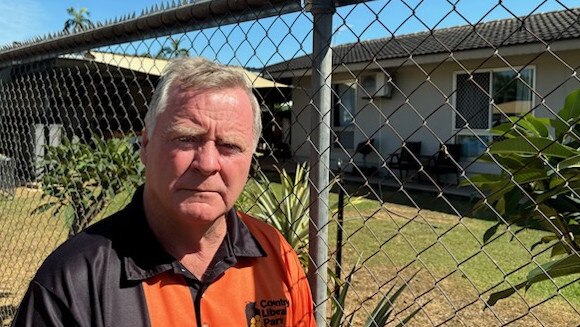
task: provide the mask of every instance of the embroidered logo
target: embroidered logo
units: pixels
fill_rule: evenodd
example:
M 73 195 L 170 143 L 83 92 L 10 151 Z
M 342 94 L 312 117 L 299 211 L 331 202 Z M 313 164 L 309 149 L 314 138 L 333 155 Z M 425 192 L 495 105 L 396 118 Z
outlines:
M 251 302 L 247 304 L 245 310 L 247 321 L 247 327 L 257 327 L 284 326 L 286 318 L 287 310 L 289 306 L 289 301 L 284 298 L 271 300 L 261 300 L 257 302 Z

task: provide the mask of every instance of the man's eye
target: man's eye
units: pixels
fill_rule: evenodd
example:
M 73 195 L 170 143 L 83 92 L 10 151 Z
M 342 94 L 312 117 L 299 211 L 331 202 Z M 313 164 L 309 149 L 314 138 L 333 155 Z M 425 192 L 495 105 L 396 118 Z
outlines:
M 243 149 L 239 146 L 235 144 L 229 143 L 223 143 L 219 145 L 221 146 L 220 147 L 228 151 L 233 152 L 241 152 L 242 150 Z

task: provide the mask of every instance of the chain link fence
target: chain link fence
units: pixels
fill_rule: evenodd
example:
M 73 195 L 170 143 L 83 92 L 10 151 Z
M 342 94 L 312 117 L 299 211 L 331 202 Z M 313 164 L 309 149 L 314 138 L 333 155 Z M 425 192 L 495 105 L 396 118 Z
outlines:
M 167 3 L 71 33 L 63 32 L 3 47 L 0 51 L 0 321 L 8 325 L 33 274 L 52 249 L 88 225 L 121 208 L 129 200 L 135 186 L 143 182 L 137 151 L 147 105 L 162 69 L 171 58 L 196 55 L 245 68 L 262 108 L 264 130 L 255 157 L 251 183 L 271 184 L 270 195 L 304 209 L 291 211 L 294 243 L 307 264 L 320 326 L 377 326 L 377 305 L 387 303 L 389 324 L 405 323 L 414 326 L 576 326 L 580 324 L 580 226 L 579 213 L 580 159 L 579 116 L 580 10 L 560 1 L 496 2 L 442 1 L 381 0 L 365 2 L 212 1 Z M 303 161 L 309 174 L 294 183 L 286 199 L 276 194 L 282 180 L 300 175 Z M 250 189 L 239 201 L 239 207 L 258 216 L 266 214 L 253 204 Z M 283 220 L 275 209 L 266 217 Z M 310 220 L 309 234 L 302 221 Z

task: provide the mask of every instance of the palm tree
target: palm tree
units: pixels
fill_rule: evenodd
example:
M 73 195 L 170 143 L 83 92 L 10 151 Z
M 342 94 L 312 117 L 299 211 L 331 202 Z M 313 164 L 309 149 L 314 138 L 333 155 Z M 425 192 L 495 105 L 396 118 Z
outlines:
M 182 48 L 180 47 L 181 39 L 175 39 L 172 37 L 170 37 L 166 40 L 169 42 L 169 46 L 165 46 L 161 48 L 156 57 L 157 58 L 181 58 L 189 56 L 189 49 Z
M 77 32 L 82 31 L 88 28 L 94 27 L 93 22 L 89 19 L 90 14 L 87 8 L 80 8 L 78 11 L 71 7 L 67 9 L 68 15 L 72 17 L 68 19 L 65 22 L 63 30 L 71 32 Z

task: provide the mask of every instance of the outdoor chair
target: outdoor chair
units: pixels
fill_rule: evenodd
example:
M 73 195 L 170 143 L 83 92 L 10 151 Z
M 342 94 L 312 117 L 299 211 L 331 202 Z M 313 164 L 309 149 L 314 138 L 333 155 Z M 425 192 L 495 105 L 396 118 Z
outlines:
M 369 177 L 374 174 L 377 170 L 377 168 L 368 166 L 367 163 L 366 157 L 374 151 L 374 137 L 367 140 L 359 143 L 358 143 L 355 150 L 354 155 L 360 153 L 363 157 L 363 164 L 360 166 L 358 168 L 362 173 L 364 177 Z M 357 168 L 356 168 L 353 168 L 353 174 L 358 174 Z
M 430 158 L 426 168 L 427 173 L 432 176 L 435 175 L 437 183 L 440 183 L 440 176 L 444 174 L 450 174 L 452 173 L 456 175 L 456 181 L 459 185 L 459 176 L 461 168 L 459 165 L 459 162 L 461 158 L 461 144 L 441 144 L 439 151 L 435 155 Z
M 396 153 L 391 156 L 389 163 L 389 167 L 392 169 L 399 169 L 399 178 L 403 181 L 403 172 L 405 172 L 405 178 L 407 177 L 410 170 L 418 170 L 422 166 L 420 159 L 421 146 L 421 142 L 405 142 L 401 149 L 399 153 Z

